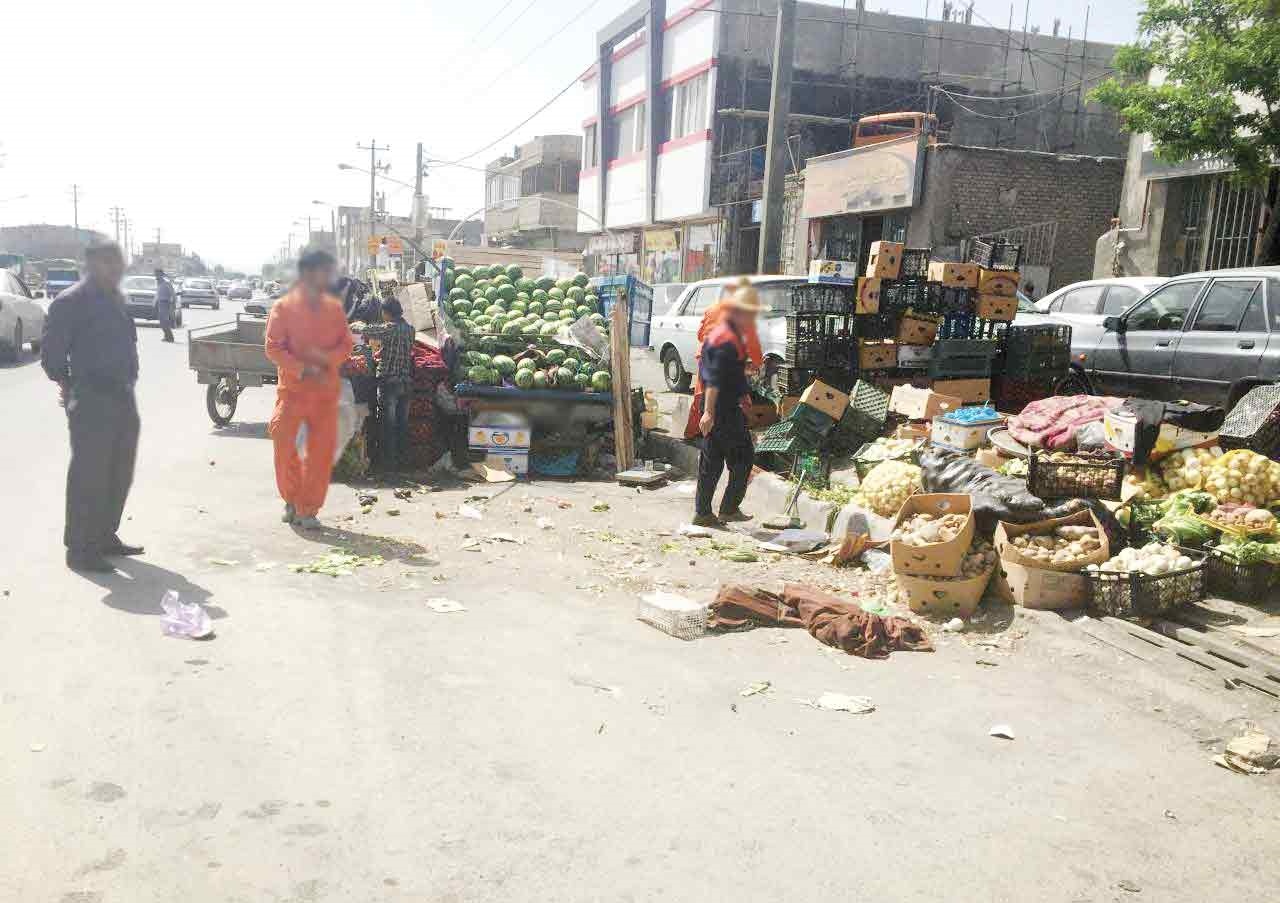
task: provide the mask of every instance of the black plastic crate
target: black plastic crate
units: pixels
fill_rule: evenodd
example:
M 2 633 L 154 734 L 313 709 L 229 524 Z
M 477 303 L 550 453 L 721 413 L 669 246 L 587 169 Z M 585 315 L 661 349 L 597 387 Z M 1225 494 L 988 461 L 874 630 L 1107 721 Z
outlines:
M 836 425 L 836 420 L 817 408 L 801 403 L 792 410 L 787 419 L 779 423 L 795 422 L 803 433 L 824 437 L 831 432 Z
M 976 291 L 970 288 L 947 286 L 937 283 L 928 283 L 926 308 L 929 312 L 946 316 L 956 314 L 966 314 L 973 315 L 976 309 Z
M 954 313 L 944 315 L 939 330 L 939 339 L 962 339 L 996 341 L 999 347 L 1003 347 L 1003 337 L 1008 324 L 1002 321 L 997 321 L 978 319 L 974 313 L 961 314 Z
M 791 308 L 793 313 L 800 314 L 812 313 L 846 315 L 853 314 L 856 300 L 856 286 L 832 284 L 798 283 L 791 288 Z
M 927 279 L 931 252 L 931 248 L 905 248 L 901 253 L 900 278 L 904 280 L 916 280 L 923 281 Z
M 1242 397 L 1227 415 L 1219 432 L 1219 441 L 1224 449 L 1249 449 L 1274 459 L 1280 452 L 1280 385 L 1254 387 Z
M 1072 336 L 1072 326 L 1065 325 L 1048 325 L 1026 326 L 1010 325 L 1004 332 L 1004 347 L 1007 354 L 1016 356 L 1026 354 L 1040 353 L 1063 349 L 1070 351 Z
M 1054 393 L 1055 380 L 1041 377 L 1035 378 L 1016 378 L 1006 374 L 993 377 L 992 396 L 997 409 L 1004 414 L 1019 414 L 1029 403 L 1051 397 Z
M 1013 271 L 1019 270 L 1023 254 L 1023 246 L 1003 239 L 972 239 L 970 247 L 970 261 L 986 269 Z
M 785 353 L 785 363 L 787 367 L 794 368 L 816 369 L 825 366 L 828 344 L 824 339 L 805 341 L 788 341 Z
M 897 312 L 882 310 L 878 313 L 858 315 L 854 318 L 854 328 L 857 338 L 879 340 L 892 338 L 896 335 L 899 316 Z
M 800 342 L 846 338 L 850 338 L 853 319 L 852 314 L 816 313 L 803 313 L 801 314 L 787 314 L 786 319 L 786 332 L 788 342 Z
M 1000 372 L 1013 379 L 1028 380 L 1049 380 L 1054 381 L 1066 375 L 1070 365 L 1070 349 L 1058 349 L 1052 351 L 1018 355 L 1011 355 L 1007 353 L 1001 361 Z
M 1243 602 L 1256 602 L 1265 599 L 1276 582 L 1277 569 L 1267 561 L 1254 564 L 1240 564 L 1225 550 L 1214 547 L 1206 549 L 1205 566 L 1206 589 L 1212 595 Z
M 1028 488 L 1033 495 L 1043 499 L 1060 498 L 1092 498 L 1120 501 L 1128 463 L 1123 457 L 1095 456 L 1072 454 L 1070 460 L 1054 461 L 1034 451 L 1029 459 Z
M 984 356 L 954 356 L 946 358 L 931 358 L 928 370 L 930 380 L 969 379 L 984 379 L 992 376 L 992 358 Z
M 792 454 L 816 451 L 822 443 L 822 436 L 810 429 L 804 422 L 794 419 L 788 419 L 777 423 L 767 429 L 757 441 L 756 451 L 760 453 Z
M 1182 548 L 1181 552 L 1193 561 L 1192 567 L 1159 575 L 1097 571 L 1085 571 L 1090 589 L 1090 607 L 1096 611 L 1119 618 L 1155 618 L 1179 607 L 1203 601 L 1206 593 L 1206 573 L 1203 553 Z
M 928 283 L 915 280 L 894 280 L 884 282 L 881 287 L 880 302 L 880 312 L 894 312 L 900 314 L 909 309 L 917 309 L 922 311 L 927 307 L 929 295 Z
M 819 372 L 813 368 L 804 368 L 784 367 L 779 370 L 777 378 L 777 384 L 780 394 L 784 396 L 800 395 L 814 380 Z

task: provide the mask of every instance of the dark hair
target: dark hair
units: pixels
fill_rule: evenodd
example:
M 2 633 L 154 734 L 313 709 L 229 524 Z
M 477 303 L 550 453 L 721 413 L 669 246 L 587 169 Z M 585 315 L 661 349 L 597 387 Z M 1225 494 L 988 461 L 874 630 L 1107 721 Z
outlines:
M 388 314 L 395 319 L 401 319 L 403 316 L 403 308 L 400 302 L 396 299 L 392 298 L 382 302 L 381 306 L 384 313 Z
M 111 254 L 123 260 L 124 255 L 120 245 L 115 241 L 104 239 L 91 241 L 85 246 L 84 255 L 86 261 Z
M 300 275 L 312 270 L 325 267 L 336 267 L 336 259 L 332 254 L 325 250 L 317 248 L 304 250 L 300 255 L 298 261 L 298 271 Z

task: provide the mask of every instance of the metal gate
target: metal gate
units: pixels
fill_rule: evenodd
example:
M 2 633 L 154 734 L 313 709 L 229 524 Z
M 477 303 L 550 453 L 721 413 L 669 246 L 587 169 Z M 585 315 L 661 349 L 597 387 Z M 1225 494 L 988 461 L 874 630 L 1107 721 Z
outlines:
M 1260 193 L 1253 187 L 1236 184 L 1227 175 L 1214 178 L 1210 218 L 1206 232 L 1204 268 L 1210 270 L 1244 267 L 1252 264 L 1262 199 Z

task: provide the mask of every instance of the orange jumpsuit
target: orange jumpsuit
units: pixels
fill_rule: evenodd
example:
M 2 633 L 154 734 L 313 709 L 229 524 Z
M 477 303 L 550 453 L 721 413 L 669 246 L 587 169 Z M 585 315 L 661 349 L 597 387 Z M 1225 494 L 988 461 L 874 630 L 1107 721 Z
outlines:
M 693 391 L 694 397 L 685 431 L 685 439 L 692 439 L 700 435 L 699 424 L 703 408 L 703 390 L 700 377 L 701 348 L 707 337 L 719 323 L 724 312 L 724 307 L 718 300 L 705 310 L 697 332 L 698 349 L 695 353 L 695 370 L 693 376 Z M 756 368 L 762 367 L 764 358 L 756 323 L 754 319 L 742 337 L 744 341 L 748 363 Z
M 340 384 L 339 368 L 354 346 L 342 306 L 335 298 L 325 295 L 317 307 L 307 303 L 297 287 L 271 307 L 266 333 L 265 354 L 278 368 L 277 401 L 268 430 L 274 443 L 275 474 L 280 497 L 293 505 L 299 518 L 317 515 L 326 497 L 335 455 L 337 436 L 337 412 Z M 323 374 L 303 380 L 304 354 L 317 352 L 323 355 Z M 301 460 L 297 448 L 297 436 L 302 423 L 307 423 L 306 456 Z

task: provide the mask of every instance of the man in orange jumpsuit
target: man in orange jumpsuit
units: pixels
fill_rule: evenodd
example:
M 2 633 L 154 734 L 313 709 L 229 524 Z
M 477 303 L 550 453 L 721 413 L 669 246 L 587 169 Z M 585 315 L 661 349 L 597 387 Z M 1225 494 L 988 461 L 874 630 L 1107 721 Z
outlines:
M 741 289 L 752 287 L 750 279 L 744 276 L 735 281 L 724 284 L 720 298 L 705 310 L 697 332 L 698 350 L 695 355 L 693 390 L 694 397 L 684 435 L 684 439 L 694 439 L 701 435 L 699 424 L 703 413 L 704 395 L 700 372 L 701 348 L 713 329 L 723 320 L 728 307 L 727 300 Z M 763 364 L 764 357 L 754 319 L 744 330 L 742 338 L 746 348 L 748 373 L 758 371 Z
M 282 520 L 309 530 L 319 528 L 318 513 L 326 497 L 336 450 L 337 414 L 340 383 L 339 368 L 354 345 L 341 302 L 327 293 L 335 274 L 335 259 L 327 251 L 305 251 L 298 261 L 299 278 L 292 289 L 271 307 L 266 333 L 266 355 L 278 368 L 278 397 L 269 428 L 273 443 L 277 488 L 286 505 Z M 297 451 L 297 434 L 305 422 L 307 429 L 304 459 Z

